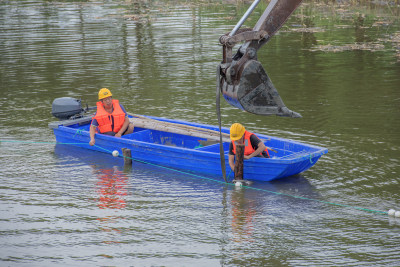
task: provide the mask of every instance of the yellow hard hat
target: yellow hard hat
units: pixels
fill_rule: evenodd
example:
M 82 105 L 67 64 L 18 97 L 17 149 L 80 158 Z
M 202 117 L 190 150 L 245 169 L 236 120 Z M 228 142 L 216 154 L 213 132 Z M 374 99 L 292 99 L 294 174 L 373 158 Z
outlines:
M 100 89 L 100 90 L 98 94 L 98 98 L 99 100 L 112 96 L 112 95 L 109 89 L 105 88 L 104 88 Z
M 238 123 L 233 123 L 230 129 L 230 139 L 233 141 L 239 140 L 243 136 L 245 132 L 245 128 L 242 124 Z

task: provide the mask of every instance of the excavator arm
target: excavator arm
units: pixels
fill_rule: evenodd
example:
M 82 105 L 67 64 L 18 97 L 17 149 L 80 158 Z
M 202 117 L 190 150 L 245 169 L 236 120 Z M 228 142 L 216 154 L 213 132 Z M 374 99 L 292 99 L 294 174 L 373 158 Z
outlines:
M 286 107 L 269 77 L 259 61 L 257 59 L 257 52 L 282 26 L 303 0 L 272 0 L 254 27 L 255 28 L 240 29 L 245 20 L 251 13 L 260 0 L 253 2 L 249 9 L 231 32 L 220 37 L 220 42 L 223 47 L 223 59 L 218 69 L 217 85 L 227 102 L 236 107 L 254 114 L 263 115 L 274 115 L 290 117 L 302 117 L 299 113 L 292 111 Z M 233 56 L 232 50 L 235 45 L 244 42 Z

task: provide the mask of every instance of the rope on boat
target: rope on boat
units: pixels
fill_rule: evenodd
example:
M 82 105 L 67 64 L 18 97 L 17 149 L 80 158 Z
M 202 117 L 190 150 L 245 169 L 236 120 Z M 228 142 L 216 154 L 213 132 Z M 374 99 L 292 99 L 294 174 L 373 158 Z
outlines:
M 81 130 L 83 129 L 78 129 L 74 135 L 73 137 L 74 139 L 77 134 L 80 135 L 81 135 L 83 131 Z
M 396 211 L 391 208 L 388 212 L 377 210 L 342 204 L 321 200 L 304 197 L 264 189 L 248 186 L 242 185 L 241 187 L 273 194 L 285 196 L 304 200 L 313 201 L 321 203 L 335 206 L 355 209 L 368 212 L 373 213 L 384 215 L 394 216 L 395 212 L 400 214 L 400 211 Z M 203 180 L 207 180 L 227 185 L 234 185 L 234 184 L 219 180 L 214 179 L 199 175 L 163 166 L 125 156 L 119 154 L 119 157 L 125 157 L 137 162 L 138 162 L 155 166 L 173 171 L 183 174 L 192 176 L 203 179 Z M 72 145 L 87 145 L 87 143 L 81 143 L 83 142 L 75 143 L 51 142 L 30 141 L 10 140 L 0 140 L 0 143 L 16 143 L 45 144 L 49 144 Z M 114 152 L 104 148 L 97 145 L 94 146 L 111 154 Z M 230 171 L 228 178 L 231 173 Z M 400 216 L 395 215 L 399 218 Z

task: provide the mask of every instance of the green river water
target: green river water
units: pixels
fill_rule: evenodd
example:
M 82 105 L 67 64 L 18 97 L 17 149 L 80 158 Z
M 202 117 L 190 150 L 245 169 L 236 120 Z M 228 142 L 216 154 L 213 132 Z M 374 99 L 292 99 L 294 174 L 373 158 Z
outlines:
M 108 87 L 129 112 L 216 125 L 215 100 L 215 71 L 223 53 L 217 38 L 231 30 L 249 5 L 229 1 L 32 1 L 0 0 L 0 210 L 0 266 L 400 266 L 400 220 L 384 215 L 390 208 L 400 210 L 400 29 L 398 3 L 375 2 L 366 6 L 337 5 L 331 1 L 313 3 L 305 1 L 284 26 L 258 53 L 258 57 L 274 83 L 287 107 L 302 114 L 302 119 L 257 116 L 239 110 L 222 101 L 222 125 L 228 127 L 234 122 L 241 122 L 251 131 L 287 138 L 328 148 L 329 152 L 311 169 L 299 175 L 272 182 L 254 183 L 253 188 L 239 188 L 136 162 L 131 169 L 124 168 L 122 160 L 105 153 L 96 153 L 67 146 L 55 145 L 55 138 L 47 123 L 52 122 L 51 105 L 55 98 L 66 96 L 79 98 L 90 106 L 95 105 L 98 89 Z M 264 2 L 244 25 L 251 28 L 265 8 Z

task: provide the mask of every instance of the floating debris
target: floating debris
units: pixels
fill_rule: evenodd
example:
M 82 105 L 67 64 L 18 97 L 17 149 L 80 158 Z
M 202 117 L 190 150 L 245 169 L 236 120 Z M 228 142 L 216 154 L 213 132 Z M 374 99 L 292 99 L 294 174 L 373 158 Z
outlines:
M 377 21 L 373 23 L 372 26 L 373 27 L 377 27 L 388 26 L 392 24 L 392 22 L 388 21 Z
M 396 51 L 397 62 L 400 62 L 400 31 L 396 32 L 391 36 L 389 40 L 392 44 L 392 45 Z
M 340 52 L 358 50 L 365 50 L 374 52 L 375 51 L 384 50 L 384 47 L 385 48 L 383 44 L 375 43 L 365 43 L 359 44 L 355 43 L 357 44 L 336 45 L 330 45 L 332 44 L 325 45 L 321 45 L 311 48 L 310 51 L 314 51 L 333 52 Z
M 308 28 L 295 28 L 290 30 L 293 32 L 310 33 L 314 33 L 325 32 L 325 29 L 324 29 L 320 27 L 312 27 Z
M 123 17 L 125 18 L 123 19 L 130 20 L 136 21 L 140 19 L 140 15 L 124 15 Z
M 390 40 L 394 46 L 396 46 L 397 49 L 400 49 L 400 31 L 397 31 L 399 32 L 395 32 L 391 37 Z
M 380 38 L 377 40 L 383 43 L 390 43 L 392 46 L 395 52 L 395 57 L 397 58 L 397 62 L 400 62 L 400 31 L 396 31 L 398 32 L 393 32 L 395 33 L 385 35 L 385 38 Z
M 148 14 L 132 14 L 128 15 L 124 15 L 123 18 L 130 21 L 143 22 L 148 21 L 150 19 Z
M 355 26 L 349 25 L 335 25 L 336 28 L 341 29 L 345 29 L 352 28 Z

